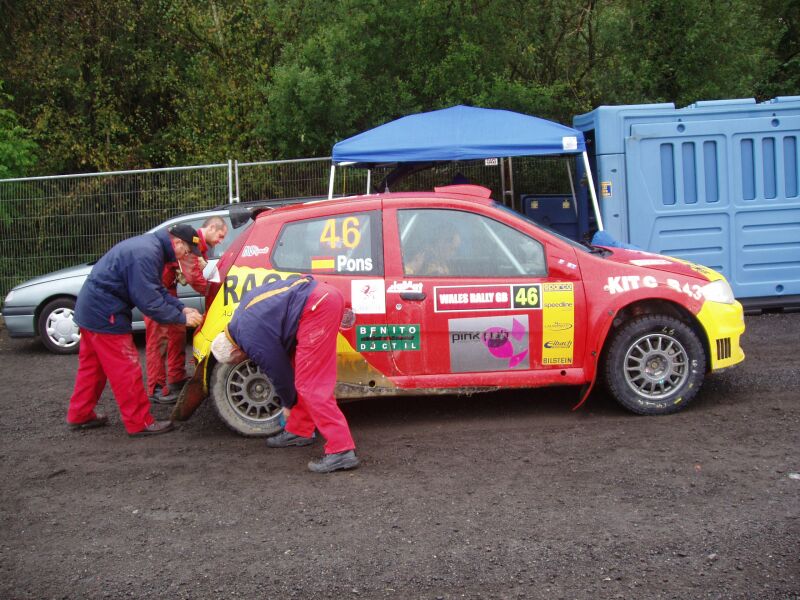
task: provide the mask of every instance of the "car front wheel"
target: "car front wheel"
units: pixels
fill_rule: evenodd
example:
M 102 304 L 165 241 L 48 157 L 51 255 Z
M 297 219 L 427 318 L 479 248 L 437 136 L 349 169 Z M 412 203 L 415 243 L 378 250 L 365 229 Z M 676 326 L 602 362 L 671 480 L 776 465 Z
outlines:
M 73 315 L 75 304 L 75 300 L 71 298 L 58 298 L 46 304 L 40 313 L 37 324 L 38 333 L 43 344 L 49 351 L 58 354 L 73 354 L 79 352 L 80 332 L 78 326 L 74 321 Z
M 613 334 L 608 350 L 605 365 L 605 380 L 610 393 L 623 406 L 636 413 L 650 415 L 661 415 L 676 412 L 687 406 L 696 396 L 703 382 L 705 372 L 706 358 L 702 343 L 695 332 L 683 321 L 664 315 L 644 315 L 624 323 Z
M 215 365 L 211 374 L 209 387 L 214 408 L 223 423 L 235 432 L 248 437 L 264 437 L 279 432 L 282 426 L 280 422 L 281 408 L 280 399 L 276 394 L 271 380 L 249 359 L 235 365 L 219 363 Z

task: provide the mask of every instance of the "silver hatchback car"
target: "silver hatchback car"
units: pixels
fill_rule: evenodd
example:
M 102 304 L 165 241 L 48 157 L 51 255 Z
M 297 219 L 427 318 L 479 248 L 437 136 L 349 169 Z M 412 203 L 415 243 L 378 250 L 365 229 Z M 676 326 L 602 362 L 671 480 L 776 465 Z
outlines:
M 13 288 L 5 298 L 2 314 L 10 337 L 17 338 L 38 336 L 47 349 L 56 354 L 70 354 L 78 352 L 80 337 L 79 329 L 73 320 L 73 311 L 78 294 L 95 262 L 90 262 L 49 273 L 26 281 Z M 221 216 L 226 222 L 230 230 L 223 242 L 214 248 L 208 262 L 213 265 L 243 229 L 236 229 L 248 220 L 257 210 L 297 201 L 285 200 L 242 203 L 174 217 L 148 231 L 152 232 L 178 224 L 188 224 L 197 229 L 209 216 Z M 188 286 L 178 285 L 178 296 L 185 305 L 194 307 L 203 312 L 205 299 Z M 133 330 L 144 330 L 143 316 L 137 309 L 133 309 Z

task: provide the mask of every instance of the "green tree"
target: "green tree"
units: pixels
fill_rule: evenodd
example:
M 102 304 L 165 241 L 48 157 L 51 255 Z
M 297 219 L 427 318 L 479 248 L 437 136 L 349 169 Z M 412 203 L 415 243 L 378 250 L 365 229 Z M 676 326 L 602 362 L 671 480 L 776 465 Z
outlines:
M 3 92 L 3 83 L 0 79 L 0 179 L 24 176 L 35 163 L 37 146 L 29 137 L 29 131 L 20 125 L 18 115 L 10 108 L 5 107 L 14 99 L 9 95 Z M 2 213 L 2 206 L 0 206 L 0 216 Z

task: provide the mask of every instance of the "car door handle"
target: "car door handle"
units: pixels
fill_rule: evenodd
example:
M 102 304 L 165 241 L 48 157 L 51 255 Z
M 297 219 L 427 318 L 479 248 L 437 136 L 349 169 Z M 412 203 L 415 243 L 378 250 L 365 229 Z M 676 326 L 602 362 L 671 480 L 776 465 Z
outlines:
M 415 301 L 423 301 L 426 297 L 426 293 L 422 292 L 405 292 L 400 294 L 400 298 L 404 300 Z

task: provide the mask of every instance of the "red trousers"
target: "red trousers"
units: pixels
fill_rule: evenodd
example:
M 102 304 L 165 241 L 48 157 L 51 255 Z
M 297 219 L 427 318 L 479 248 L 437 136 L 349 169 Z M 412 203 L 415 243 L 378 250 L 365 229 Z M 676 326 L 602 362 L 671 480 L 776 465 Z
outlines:
M 150 412 L 150 403 L 145 393 L 138 353 L 133 341 L 133 334 L 102 334 L 81 328 L 81 340 L 79 352 L 79 364 L 73 393 L 70 399 L 67 417 L 68 423 L 80 423 L 96 418 L 94 410 L 108 379 L 120 411 L 123 422 L 128 433 L 137 433 L 155 421 Z
M 146 332 L 146 360 L 147 388 L 148 396 L 153 396 L 157 384 L 164 388 L 168 382 L 173 383 L 186 379 L 185 363 L 186 359 L 186 326 L 181 324 L 161 324 L 145 316 L 144 320 Z M 165 370 L 165 359 L 167 366 Z
M 348 424 L 337 404 L 334 394 L 337 372 L 336 364 L 337 358 L 336 348 L 338 332 L 344 306 L 343 296 L 337 289 L 321 281 L 310 295 L 301 314 L 297 334 L 297 343 L 294 362 L 297 403 L 292 409 L 285 429 L 294 434 L 309 438 L 316 428 L 326 440 L 325 453 L 329 454 L 341 452 L 355 448 Z

